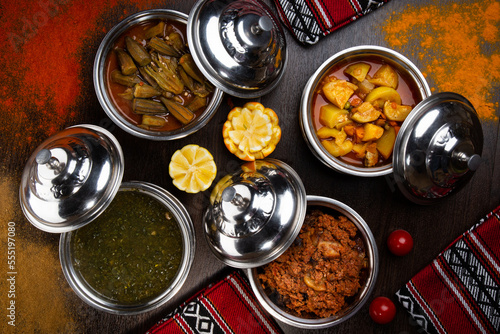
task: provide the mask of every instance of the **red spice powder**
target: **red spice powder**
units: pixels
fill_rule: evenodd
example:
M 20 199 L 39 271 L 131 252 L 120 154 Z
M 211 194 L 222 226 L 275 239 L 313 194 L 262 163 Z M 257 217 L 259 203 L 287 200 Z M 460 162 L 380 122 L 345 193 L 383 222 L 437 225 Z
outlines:
M 87 100 L 83 96 L 93 92 L 82 92 L 82 73 L 90 73 L 89 68 L 93 67 L 93 59 L 83 59 L 82 54 L 90 35 L 102 38 L 108 29 L 98 23 L 102 13 L 113 13 L 113 18 L 119 13 L 116 23 L 134 12 L 164 5 L 161 1 L 121 1 L 115 0 L 95 2 L 76 0 L 40 0 L 36 2 L 15 1 L 2 3 L 2 20 L 0 20 L 0 40 L 4 47 L 0 55 L 0 60 L 4 66 L 4 70 L 0 72 L 0 79 L 4 84 L 0 89 L 0 111 L 2 119 L 0 126 L 6 144 L 0 143 L 0 147 L 7 144 L 22 147 L 30 143 L 33 138 L 47 137 L 74 123 L 77 118 L 77 112 L 85 108 L 75 103 Z M 13 133 L 11 129 L 23 129 L 22 133 Z M 88 52 L 86 58 L 90 58 Z
M 386 33 L 386 40 L 391 46 L 420 59 L 424 65 L 423 71 L 430 83 L 434 83 L 438 92 L 449 91 L 459 93 L 471 101 L 482 120 L 499 120 L 497 111 L 499 104 L 494 93 L 498 90 L 500 75 L 500 57 L 497 53 L 500 37 L 498 28 L 500 20 L 500 2 L 493 0 L 475 1 L 444 4 L 438 2 L 429 4 L 412 3 L 407 6 L 403 12 L 391 14 L 382 30 Z

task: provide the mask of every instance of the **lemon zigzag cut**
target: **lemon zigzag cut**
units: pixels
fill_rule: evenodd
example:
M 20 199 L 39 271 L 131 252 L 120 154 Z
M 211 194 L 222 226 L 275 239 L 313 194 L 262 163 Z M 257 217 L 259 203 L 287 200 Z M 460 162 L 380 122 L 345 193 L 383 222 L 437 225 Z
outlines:
M 217 172 L 217 168 L 212 155 L 207 149 L 194 144 L 184 146 L 182 149 L 176 151 L 172 156 L 169 166 L 169 173 L 173 180 L 173 184 L 179 189 L 191 193 L 197 193 L 205 190 L 209 188 L 215 178 Z

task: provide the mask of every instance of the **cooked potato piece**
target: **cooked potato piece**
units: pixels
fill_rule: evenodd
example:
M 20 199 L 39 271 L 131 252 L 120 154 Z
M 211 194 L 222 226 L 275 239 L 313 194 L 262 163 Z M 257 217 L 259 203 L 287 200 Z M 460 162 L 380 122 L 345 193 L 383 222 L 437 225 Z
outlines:
M 353 145 L 352 151 L 356 153 L 356 156 L 360 158 L 364 158 L 366 153 L 366 150 L 368 144 L 370 144 L 366 142 L 364 143 L 358 143 Z
M 383 112 L 387 118 L 388 119 L 392 121 L 400 121 L 400 122 L 404 121 L 413 108 L 410 106 L 401 105 L 394 102 L 386 101 L 384 105 Z
M 346 121 L 338 123 L 335 126 L 335 128 L 339 130 L 343 129 L 345 126 L 353 123 L 353 119 L 352 121 L 349 117 Z
M 361 63 L 357 63 L 349 65 L 344 71 L 344 73 L 349 75 L 354 78 L 360 82 L 364 81 L 371 67 L 370 65 L 366 63 L 360 62 Z
M 398 103 L 396 104 L 401 104 L 401 98 L 399 94 L 395 89 L 388 87 L 378 87 L 373 90 L 366 96 L 365 101 L 370 102 L 378 107 L 382 108 L 387 100 L 390 101 Z
M 339 108 L 331 104 L 328 104 L 321 107 L 320 110 L 319 120 L 321 124 L 330 128 L 334 128 L 337 125 L 341 123 L 345 123 L 349 121 L 348 112 L 347 110 Z
M 359 123 L 366 123 L 374 121 L 381 115 L 380 111 L 376 110 L 373 105 L 369 102 L 363 102 L 359 107 L 355 108 L 353 108 L 353 114 L 351 117 L 353 120 Z
M 343 109 L 346 104 L 355 91 L 359 87 L 345 80 L 334 79 L 323 86 L 322 90 L 326 98 L 333 104 L 341 109 Z
M 371 123 L 366 123 L 364 126 L 364 135 L 362 139 L 364 142 L 371 141 L 379 139 L 383 134 L 385 129 L 379 126 L 378 126 Z
M 390 65 L 384 64 L 377 70 L 370 82 L 378 86 L 382 86 L 389 87 L 395 89 L 397 88 L 398 84 L 398 75 L 396 71 Z
M 371 92 L 376 86 L 372 83 L 368 81 L 370 80 L 365 79 L 364 80 L 360 82 L 357 84 L 358 88 L 358 92 L 365 95 Z
M 368 145 L 366 149 L 366 153 L 364 161 L 364 165 L 367 167 L 371 167 L 375 166 L 378 162 L 379 155 L 377 150 L 376 147 L 377 143 L 373 143 L 369 145 Z
M 326 285 L 324 281 L 322 280 L 318 282 L 314 281 L 307 273 L 304 277 L 304 283 L 310 288 L 316 291 L 326 291 Z
M 347 135 L 343 129 L 342 129 L 334 136 L 335 140 L 335 143 L 340 146 L 344 143 L 347 137 Z
M 376 143 L 377 145 L 376 147 L 380 154 L 386 159 L 388 159 L 391 155 L 393 151 L 395 141 L 396 137 L 396 132 L 394 127 L 389 127 L 389 128 L 385 130 L 382 136 L 378 139 Z
M 345 140 L 341 145 L 337 145 L 334 141 L 330 140 L 325 140 L 321 141 L 321 142 L 324 147 L 325 147 L 327 151 L 335 157 L 337 157 L 345 155 L 351 151 L 353 146 L 352 142 L 348 140 Z

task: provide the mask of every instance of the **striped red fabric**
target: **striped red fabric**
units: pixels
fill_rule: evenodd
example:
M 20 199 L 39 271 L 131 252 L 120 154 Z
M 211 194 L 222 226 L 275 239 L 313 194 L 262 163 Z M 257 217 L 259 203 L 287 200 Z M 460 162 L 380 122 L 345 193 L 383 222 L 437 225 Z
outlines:
M 170 314 L 150 329 L 146 334 L 161 334 L 218 333 L 260 333 L 264 334 L 283 333 L 273 318 L 266 313 L 257 301 L 244 274 L 238 269 L 229 274 L 223 279 L 207 287 L 186 301 Z
M 398 300 L 420 326 L 428 333 L 500 333 L 500 328 L 500 206 L 458 238 L 450 245 L 430 264 L 423 269 L 396 293 Z
M 304 44 L 315 44 L 323 37 L 328 35 L 343 26 L 373 11 L 381 6 L 390 0 L 274 0 L 280 18 L 283 23 L 291 32 L 298 41 Z

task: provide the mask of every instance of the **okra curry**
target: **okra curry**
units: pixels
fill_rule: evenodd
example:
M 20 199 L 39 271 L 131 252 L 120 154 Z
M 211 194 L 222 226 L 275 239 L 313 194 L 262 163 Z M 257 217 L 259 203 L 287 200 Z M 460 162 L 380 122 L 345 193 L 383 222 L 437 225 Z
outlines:
M 163 20 L 150 20 L 132 27 L 121 35 L 115 42 L 106 60 L 106 76 L 107 88 L 111 99 L 119 111 L 128 121 L 137 126 L 148 130 L 159 131 L 170 131 L 178 129 L 191 122 L 202 114 L 213 94 L 214 88 L 197 68 L 186 44 L 185 35 L 186 25 L 178 22 Z
M 403 75 L 395 65 L 389 64 L 374 58 L 369 57 L 358 61 L 344 62 L 339 64 L 331 69 L 319 84 L 313 96 L 313 118 L 317 136 L 324 148 L 333 156 L 348 164 L 360 167 L 375 167 L 392 163 L 392 152 L 397 134 L 403 122 L 416 104 L 421 101 L 422 97 L 414 83 Z
M 183 256 L 183 240 L 180 228 L 175 218 L 159 201 L 150 196 L 137 191 L 119 191 L 109 206 L 102 214 L 89 224 L 77 230 L 71 239 L 74 267 L 92 289 L 109 300 L 123 304 L 134 305 L 142 304 L 162 294 L 170 285 L 177 273 Z

